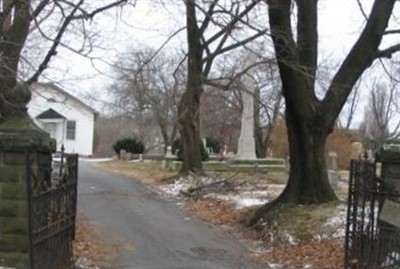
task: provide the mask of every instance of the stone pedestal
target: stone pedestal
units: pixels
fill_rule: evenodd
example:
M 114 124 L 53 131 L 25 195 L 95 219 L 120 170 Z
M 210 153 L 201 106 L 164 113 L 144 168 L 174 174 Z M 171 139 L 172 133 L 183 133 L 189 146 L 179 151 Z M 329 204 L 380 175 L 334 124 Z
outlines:
M 177 160 L 177 156 L 173 155 L 172 152 L 172 148 L 171 146 L 167 146 L 167 149 L 165 157 L 163 161 L 162 162 L 162 168 L 165 169 L 169 170 L 173 170 L 173 162 Z
M 51 153 L 54 151 L 55 141 L 51 139 L 48 134 L 41 130 L 26 116 L 18 116 L 9 118 L 0 124 L 0 267 L 9 267 L 19 269 L 24 269 L 29 268 L 30 258 L 30 213 L 28 200 L 30 196 L 30 192 L 33 186 L 43 186 L 42 181 L 51 180 L 38 172 L 38 167 L 45 165 L 51 167 Z M 27 175 L 32 173 L 31 178 L 30 182 Z M 27 186 L 29 181 L 32 186 Z

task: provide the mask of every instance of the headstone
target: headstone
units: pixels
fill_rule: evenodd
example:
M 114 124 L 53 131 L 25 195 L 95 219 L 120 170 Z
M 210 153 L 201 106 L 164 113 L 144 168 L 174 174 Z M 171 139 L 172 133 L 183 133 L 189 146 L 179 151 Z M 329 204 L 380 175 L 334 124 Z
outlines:
M 123 149 L 121 149 L 120 152 L 120 159 L 122 160 L 126 160 L 127 155 L 127 151 Z
M 142 162 L 144 161 L 143 156 L 142 154 L 139 154 L 139 161 Z
M 172 148 L 171 146 L 167 146 L 167 148 L 165 158 L 174 158 L 177 157 L 172 154 Z
M 371 149 L 369 149 L 366 151 L 368 158 L 368 160 L 373 161 L 374 159 L 374 155 Z
M 253 160 L 257 159 L 256 154 L 255 148 L 254 129 L 254 100 L 255 88 L 254 81 L 252 77 L 252 72 L 249 72 L 244 75 L 243 84 L 245 89 L 242 91 L 243 109 L 241 121 L 241 131 L 238 143 L 238 152 L 235 159 L 244 160 Z M 253 57 L 249 57 L 247 61 L 247 66 L 248 66 L 254 63 Z
M 228 153 L 228 147 L 225 143 L 224 148 L 222 152 L 223 157 L 226 157 Z
M 351 148 L 352 146 L 352 151 L 351 158 L 354 159 L 358 159 L 362 157 L 363 149 L 363 147 L 361 143 L 359 142 L 353 142 Z
M 330 184 L 333 187 L 331 188 L 337 189 L 340 179 L 340 175 L 338 171 L 334 170 L 328 170 L 328 177 Z
M 177 158 L 176 156 L 172 154 L 172 148 L 171 146 L 167 146 L 166 154 L 164 160 L 162 162 L 162 168 L 165 169 L 171 170 L 173 169 L 172 165 L 173 163 Z
M 340 178 L 340 175 L 338 171 L 337 158 L 337 153 L 335 152 L 329 152 L 327 158 L 328 178 L 331 185 L 335 190 L 338 186 Z
M 337 153 L 335 152 L 329 152 L 328 155 L 328 169 L 337 171 L 338 170 L 337 159 Z
M 125 158 L 125 159 L 129 161 L 130 160 L 132 160 L 133 156 L 133 154 L 129 152 L 127 152 Z

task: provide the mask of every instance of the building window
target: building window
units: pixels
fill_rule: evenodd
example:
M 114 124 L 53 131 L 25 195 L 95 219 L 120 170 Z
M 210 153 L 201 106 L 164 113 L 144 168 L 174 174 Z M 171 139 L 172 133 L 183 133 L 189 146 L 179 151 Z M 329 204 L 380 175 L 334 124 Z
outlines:
M 66 139 L 71 140 L 75 140 L 76 128 L 76 121 L 67 121 L 67 122 Z

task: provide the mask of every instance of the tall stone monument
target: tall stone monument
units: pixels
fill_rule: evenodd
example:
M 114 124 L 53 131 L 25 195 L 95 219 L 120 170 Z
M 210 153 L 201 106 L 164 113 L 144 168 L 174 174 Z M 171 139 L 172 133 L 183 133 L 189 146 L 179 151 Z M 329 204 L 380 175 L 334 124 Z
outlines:
M 255 151 L 254 125 L 254 103 L 255 87 L 253 79 L 251 69 L 243 77 L 243 83 L 244 89 L 242 91 L 243 109 L 241 121 L 241 131 L 238 143 L 238 151 L 236 159 L 241 160 L 253 160 L 257 159 Z M 250 56 L 247 60 L 247 67 L 254 63 L 254 57 Z

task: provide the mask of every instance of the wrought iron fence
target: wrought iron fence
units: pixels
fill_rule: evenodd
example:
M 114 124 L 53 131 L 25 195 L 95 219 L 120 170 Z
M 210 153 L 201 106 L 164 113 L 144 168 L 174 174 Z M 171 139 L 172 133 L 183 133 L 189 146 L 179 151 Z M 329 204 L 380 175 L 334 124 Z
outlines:
M 30 234 L 30 241 L 31 269 L 68 269 L 73 268 L 73 264 L 72 241 L 75 235 L 75 229 L 77 198 L 78 156 L 64 154 L 63 150 L 58 158 L 53 159 L 53 165 L 44 164 L 40 162 L 38 155 L 34 156 L 28 156 L 28 186 L 30 186 L 30 190 L 28 194 L 29 202 Z
M 376 164 L 365 160 L 351 160 L 348 201 L 348 207 L 345 242 L 345 269 L 400 269 L 400 229 L 397 222 L 400 217 L 400 215 L 396 216 L 396 208 L 400 209 L 400 194 L 398 189 L 393 186 L 393 182 L 400 183 L 400 179 L 383 179 L 376 176 Z

